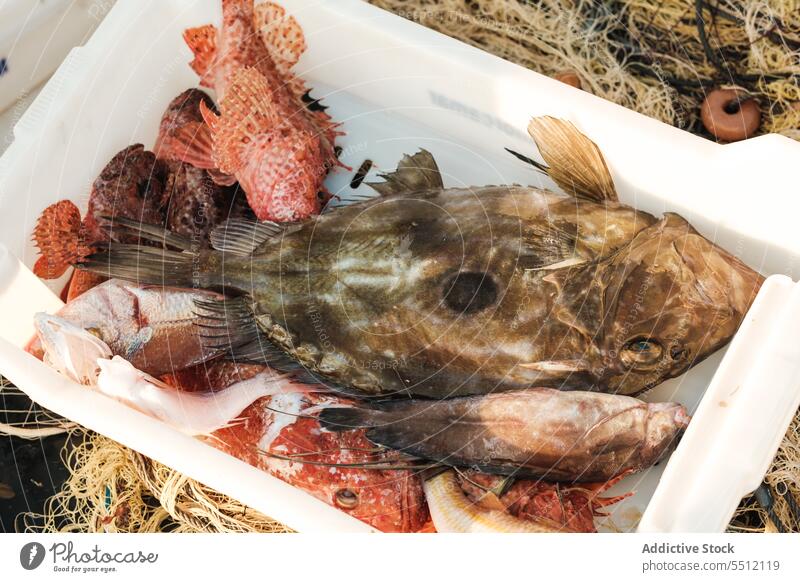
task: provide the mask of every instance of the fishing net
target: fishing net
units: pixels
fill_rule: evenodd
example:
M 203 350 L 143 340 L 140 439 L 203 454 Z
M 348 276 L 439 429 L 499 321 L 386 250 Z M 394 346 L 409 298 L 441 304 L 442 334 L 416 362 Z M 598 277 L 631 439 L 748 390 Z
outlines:
M 556 77 L 573 74 L 583 90 L 665 122 L 712 139 L 700 119 L 700 107 L 709 90 L 728 87 L 758 102 L 763 118 L 757 133 L 775 132 L 800 140 L 800 0 L 536 0 L 490 0 L 370 0 L 376 5 L 543 74 Z M 65 450 L 65 459 L 71 474 L 62 491 L 50 499 L 43 515 L 24 514 L 20 519 L 19 529 L 42 531 L 208 532 L 213 531 L 287 531 L 285 527 L 241 504 L 101 436 L 73 427 L 71 443 Z M 765 479 L 774 500 L 768 511 L 752 497 L 744 500 L 731 525 L 731 531 L 774 531 L 782 528 L 800 530 L 794 500 L 800 500 L 800 416 L 788 432 Z
M 753 496 L 746 498 L 739 507 L 729 527 L 729 531 L 772 531 L 800 531 L 800 414 L 798 414 L 786 434 L 771 467 L 764 478 L 769 488 L 770 503 L 765 504 Z
M 47 501 L 43 514 L 26 513 L 18 517 L 17 529 L 23 531 L 55 532 L 119 532 L 134 533 L 157 532 L 263 532 L 267 533 L 290 532 L 288 528 L 256 511 L 122 445 L 101 435 L 82 429 L 74 429 L 70 444 L 64 450 L 64 461 L 71 473 L 61 491 Z
M 672 125 L 712 138 L 700 120 L 700 107 L 708 92 L 715 88 L 735 88 L 745 98 L 755 98 L 762 111 L 762 123 L 757 133 L 775 132 L 800 140 L 800 0 L 626 0 L 622 1 L 572 0 L 504 1 L 476 2 L 472 0 L 372 0 L 373 4 L 551 77 L 574 71 L 584 90 Z

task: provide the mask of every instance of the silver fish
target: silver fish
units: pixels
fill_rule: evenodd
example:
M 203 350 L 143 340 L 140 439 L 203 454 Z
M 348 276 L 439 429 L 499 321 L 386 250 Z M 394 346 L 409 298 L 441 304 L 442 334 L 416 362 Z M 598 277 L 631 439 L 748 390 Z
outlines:
M 372 442 L 423 459 L 451 466 L 471 467 L 489 473 L 567 482 L 603 482 L 627 471 L 639 471 L 660 460 L 676 443 L 689 423 L 689 415 L 683 406 L 673 403 L 649 403 L 627 396 L 578 391 L 561 391 L 545 388 L 533 388 L 520 391 L 433 401 L 428 400 L 392 401 L 365 407 L 328 407 L 319 413 L 320 424 L 331 432 L 367 428 L 365 435 Z

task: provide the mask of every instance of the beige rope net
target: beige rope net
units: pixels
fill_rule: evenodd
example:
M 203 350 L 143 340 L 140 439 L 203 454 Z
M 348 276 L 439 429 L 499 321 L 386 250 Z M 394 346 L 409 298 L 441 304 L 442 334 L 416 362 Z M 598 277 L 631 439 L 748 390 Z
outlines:
M 43 515 L 23 514 L 17 528 L 24 531 L 63 532 L 267 532 L 271 533 L 288 532 L 288 528 L 256 511 L 122 445 L 101 435 L 82 429 L 74 429 L 71 444 L 65 448 L 65 462 L 71 474 L 61 491 L 49 499 Z
M 772 532 L 777 531 L 775 516 L 787 531 L 800 531 L 800 509 L 797 505 L 800 501 L 800 414 L 798 414 L 786 434 L 771 467 L 764 478 L 774 493 L 774 512 L 772 516 L 752 498 L 745 499 L 740 506 L 730 526 L 729 531 L 763 531 Z
M 599 2 L 584 0 L 543 0 L 539 2 L 498 1 L 476 2 L 469 0 L 371 0 L 372 4 L 391 10 L 406 18 L 490 52 L 505 59 L 549 76 L 554 76 L 563 71 L 574 71 L 580 79 L 583 88 L 599 96 L 649 116 L 671 123 L 679 117 L 675 109 L 676 96 L 671 88 L 634 75 L 615 57 L 618 45 L 610 33 L 621 25 L 619 16 Z
M 649 116 L 709 137 L 699 119 L 699 107 L 707 91 L 715 87 L 734 87 L 759 101 L 764 119 L 759 132 L 777 132 L 800 140 L 800 0 L 626 0 L 622 1 L 548 0 L 529 2 L 514 0 L 371 0 L 376 5 L 546 75 L 575 72 L 583 89 Z M 287 532 L 283 526 L 243 505 L 99 435 L 72 426 L 74 447 L 68 447 L 65 460 L 72 474 L 61 492 L 49 500 L 44 516 L 23 515 L 19 528 L 41 531 L 207 532 L 230 531 Z M 787 434 L 766 480 L 776 493 L 773 514 L 785 524 L 796 523 L 785 492 L 800 500 L 800 416 Z M 771 531 L 776 527 L 765 511 L 752 500 L 745 500 L 731 526 L 732 531 Z
M 546 75 L 555 76 L 564 71 L 575 71 L 584 89 L 606 99 L 678 127 L 705 135 L 699 116 L 700 105 L 708 91 L 716 87 L 734 87 L 757 99 L 764 113 L 760 133 L 775 132 L 800 140 L 800 0 L 540 0 L 536 1 L 498 0 L 479 2 L 471 0 L 372 0 L 373 4 Z

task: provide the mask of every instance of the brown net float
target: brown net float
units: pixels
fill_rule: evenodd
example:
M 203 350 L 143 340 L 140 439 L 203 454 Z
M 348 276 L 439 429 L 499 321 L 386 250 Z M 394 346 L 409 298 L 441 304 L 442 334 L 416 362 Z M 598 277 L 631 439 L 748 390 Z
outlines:
M 706 129 L 720 140 L 730 142 L 742 140 L 755 135 L 761 123 L 761 114 L 759 106 L 755 99 L 742 99 L 740 93 L 734 89 L 715 89 L 708 94 L 701 107 L 701 119 Z

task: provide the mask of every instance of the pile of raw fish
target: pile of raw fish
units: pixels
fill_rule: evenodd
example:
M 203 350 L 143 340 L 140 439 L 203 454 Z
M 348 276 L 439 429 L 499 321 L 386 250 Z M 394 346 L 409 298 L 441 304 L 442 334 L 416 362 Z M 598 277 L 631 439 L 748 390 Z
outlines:
M 522 186 L 446 188 L 433 155 L 425 150 L 403 157 L 395 171 L 381 175 L 374 198 L 330 208 L 323 180 L 339 166 L 334 141 L 343 134 L 291 69 L 306 47 L 301 27 L 279 5 L 242 0 L 223 0 L 223 22 L 185 31 L 201 86 L 214 90 L 216 101 L 199 89 L 188 89 L 168 104 L 153 152 L 135 144 L 116 154 L 93 184 L 85 216 L 66 199 L 44 210 L 33 235 L 42 255 L 34 269 L 39 276 L 56 279 L 75 266 L 65 293 L 66 306 L 55 315 L 39 314 L 30 350 L 67 375 L 296 486 L 383 531 L 595 531 L 594 517 L 621 498 L 601 495 L 622 477 L 648 468 L 668 454 L 690 421 L 685 407 L 675 403 L 647 403 L 635 397 L 668 378 L 678 376 L 731 340 L 763 278 L 701 235 L 676 213 L 658 218 L 620 203 L 601 150 L 570 123 L 552 118 L 533 118 L 528 129 L 546 164 L 528 161 L 555 180 L 563 193 Z

